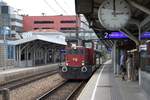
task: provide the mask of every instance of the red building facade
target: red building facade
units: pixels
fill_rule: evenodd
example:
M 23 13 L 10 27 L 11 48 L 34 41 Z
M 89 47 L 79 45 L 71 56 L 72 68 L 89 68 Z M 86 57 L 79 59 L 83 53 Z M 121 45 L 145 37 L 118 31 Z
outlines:
M 80 22 L 79 18 L 78 18 L 75 16 L 63 16 L 59 15 L 61 16 L 24 16 L 23 19 L 23 28 L 24 32 L 25 32 L 38 29 L 53 29 L 59 31 L 73 31 L 80 27 Z

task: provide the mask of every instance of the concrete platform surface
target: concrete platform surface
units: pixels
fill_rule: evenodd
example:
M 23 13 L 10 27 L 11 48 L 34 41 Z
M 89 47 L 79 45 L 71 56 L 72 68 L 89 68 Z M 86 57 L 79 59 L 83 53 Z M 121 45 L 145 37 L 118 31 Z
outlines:
M 148 100 L 145 93 L 142 89 L 143 88 L 139 87 L 138 82 L 128 81 L 123 81 L 119 78 L 115 77 L 113 73 L 113 69 L 111 61 L 106 61 L 108 62 L 104 63 L 103 67 L 96 72 L 92 77 L 79 96 L 77 100 Z
M 18 79 L 29 76 L 38 74 L 39 73 L 48 72 L 49 71 L 58 69 L 58 63 L 54 64 L 51 64 L 39 66 L 31 67 L 17 68 L 13 68 L 1 71 L 0 72 L 0 84 L 3 84 L 10 81 Z

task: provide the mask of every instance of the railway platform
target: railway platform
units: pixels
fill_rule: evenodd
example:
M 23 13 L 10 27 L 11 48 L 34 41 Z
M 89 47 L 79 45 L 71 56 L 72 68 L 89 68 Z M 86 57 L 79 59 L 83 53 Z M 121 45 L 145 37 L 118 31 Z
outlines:
M 77 100 L 148 100 L 146 93 L 142 89 L 138 84 L 138 82 L 136 81 L 125 81 L 121 80 L 121 78 L 117 77 L 114 76 L 113 72 L 113 68 L 111 63 L 112 63 L 111 61 L 107 61 L 102 67 L 102 68 L 97 71 L 91 78 L 90 80 L 82 91 Z
M 7 82 L 19 79 L 25 77 L 38 74 L 38 73 L 42 73 L 50 71 L 55 70 L 58 68 L 58 63 L 53 63 L 55 64 L 49 64 L 40 66 L 28 67 L 19 68 L 19 67 L 7 69 L 5 70 L 0 70 L 0 84 L 3 84 Z

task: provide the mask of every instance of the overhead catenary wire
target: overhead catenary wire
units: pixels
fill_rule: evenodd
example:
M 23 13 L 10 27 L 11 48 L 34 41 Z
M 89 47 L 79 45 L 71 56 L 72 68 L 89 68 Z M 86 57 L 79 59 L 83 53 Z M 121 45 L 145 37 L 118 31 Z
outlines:
M 57 13 L 57 10 L 56 10 L 51 6 L 47 0 L 43 0 L 46 5 L 52 10 L 53 10 L 53 12 Z
M 64 0 L 64 4 L 69 8 L 72 8 L 67 4 L 68 3 Z
M 54 0 L 55 2 L 59 7 L 62 11 L 65 11 L 63 12 L 67 14 L 67 11 L 56 1 L 58 0 Z
M 65 0 L 64 0 L 64 4 L 67 6 L 70 11 L 71 11 L 71 8 Z
M 75 7 L 69 5 L 75 2 L 70 3 L 72 2 L 68 3 L 70 2 L 67 0 L 63 0 L 64 2 L 64 3 L 70 12 L 74 12 L 73 15 L 77 14 L 75 13 Z M 69 1 L 73 1 L 75 0 L 71 0 Z M 72 9 L 73 7 L 74 9 Z

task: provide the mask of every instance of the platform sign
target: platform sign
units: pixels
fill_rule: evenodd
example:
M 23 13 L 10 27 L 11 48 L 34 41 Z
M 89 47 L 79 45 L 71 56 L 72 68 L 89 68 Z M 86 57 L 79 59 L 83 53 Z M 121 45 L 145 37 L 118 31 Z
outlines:
M 105 34 L 104 40 L 105 39 L 128 39 L 128 37 L 122 32 L 111 32 L 110 34 L 106 33 Z
M 140 38 L 143 39 L 150 39 L 150 32 L 146 32 L 142 33 Z
M 117 39 L 115 40 L 122 39 L 129 39 L 125 34 L 124 32 L 115 32 L 107 33 L 107 32 L 103 34 L 105 34 L 103 39 Z M 149 39 L 150 39 L 150 32 L 143 32 L 145 33 L 141 33 L 140 39 L 142 40 Z

